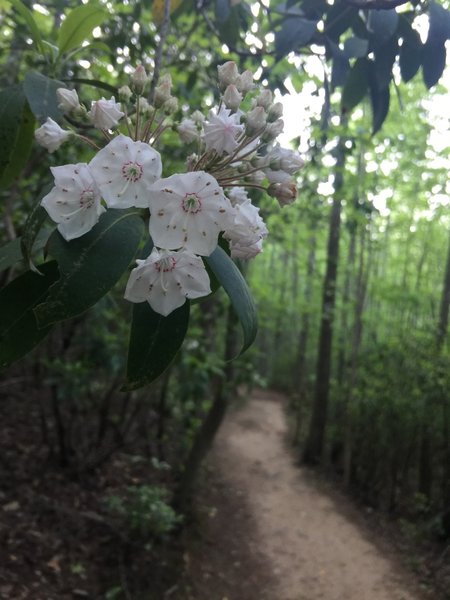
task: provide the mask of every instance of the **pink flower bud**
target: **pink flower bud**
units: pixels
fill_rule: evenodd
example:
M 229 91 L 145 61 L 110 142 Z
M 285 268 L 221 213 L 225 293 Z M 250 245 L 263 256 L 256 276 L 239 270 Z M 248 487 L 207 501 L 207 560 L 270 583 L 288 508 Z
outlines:
M 45 123 L 35 131 L 35 138 L 39 145 L 40 145 L 52 153 L 62 145 L 73 132 L 69 130 L 64 130 L 52 119 L 48 117 Z
M 256 106 L 247 114 L 246 123 L 246 132 L 248 136 L 252 136 L 264 129 L 266 122 L 267 116 L 265 110 L 260 106 Z
M 145 87 L 148 81 L 148 78 L 145 69 L 142 65 L 138 65 L 135 70 L 131 76 L 131 86 L 134 92 L 138 95 L 142 95 Z
M 253 79 L 253 74 L 250 70 L 246 70 L 241 74 L 237 77 L 236 84 L 237 89 L 245 95 L 248 92 L 254 88 Z
M 59 103 L 57 107 L 65 113 L 70 113 L 75 111 L 79 109 L 80 105 L 78 97 L 76 90 L 70 90 L 66 88 L 57 88 L 56 93 L 57 99 Z
M 269 195 L 276 198 L 281 206 L 289 205 L 295 200 L 297 193 L 296 185 L 292 182 L 288 182 L 284 183 L 274 183 L 269 186 L 268 191 Z
M 256 99 L 257 106 L 260 106 L 267 110 L 271 105 L 273 100 L 273 96 L 271 90 L 267 89 L 263 89 L 260 93 L 258 97 Z
M 223 95 L 223 99 L 225 106 L 233 111 L 237 110 L 243 98 L 242 94 L 238 91 L 237 87 L 233 84 L 229 84 L 226 89 Z
M 269 142 L 275 140 L 279 134 L 283 132 L 284 127 L 284 123 L 282 119 L 278 119 L 278 120 L 272 123 L 268 124 L 262 138 L 263 142 Z
M 237 67 L 235 61 L 228 61 L 222 65 L 218 66 L 218 72 L 219 86 L 222 91 L 226 89 L 229 84 L 235 84 L 239 75 Z
M 88 114 L 94 126 L 99 129 L 103 129 L 107 130 L 111 129 L 117 125 L 120 118 L 124 116 L 124 114 L 120 109 L 120 103 L 116 103 L 115 99 L 113 96 L 109 101 L 104 98 L 98 101 L 92 102 L 91 110 Z
M 275 121 L 280 118 L 283 114 L 283 106 L 280 102 L 276 102 L 278 103 L 275 103 L 271 106 L 270 107 L 268 111 L 268 121 L 271 122 Z

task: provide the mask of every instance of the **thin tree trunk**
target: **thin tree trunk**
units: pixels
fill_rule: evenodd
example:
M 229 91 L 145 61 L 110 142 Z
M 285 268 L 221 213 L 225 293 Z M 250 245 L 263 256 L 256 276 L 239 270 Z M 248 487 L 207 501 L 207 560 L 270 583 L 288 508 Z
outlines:
M 303 455 L 303 459 L 306 464 L 317 464 L 321 459 L 324 451 L 325 433 L 327 420 L 330 383 L 334 312 L 336 296 L 336 286 L 338 267 L 338 262 L 341 216 L 341 190 L 343 186 L 343 171 L 345 163 L 345 140 L 340 138 L 337 149 L 337 159 L 334 186 L 334 194 L 329 225 L 329 235 L 327 253 L 327 264 L 323 290 L 322 314 L 319 338 L 319 349 L 317 362 L 315 398 L 309 431 Z

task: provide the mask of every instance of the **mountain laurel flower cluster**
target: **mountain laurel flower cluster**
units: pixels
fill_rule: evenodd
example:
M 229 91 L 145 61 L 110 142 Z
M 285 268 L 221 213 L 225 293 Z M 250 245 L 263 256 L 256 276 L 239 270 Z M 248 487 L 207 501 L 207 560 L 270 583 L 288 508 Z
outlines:
M 58 107 L 72 125 L 81 121 L 83 134 L 78 133 L 73 126 L 65 129 L 50 118 L 34 132 L 37 142 L 51 153 L 57 151 L 69 138 L 88 143 L 96 151 L 89 162 L 53 167 L 54 187 L 40 202 L 66 241 L 81 237 L 92 229 L 107 209 L 147 209 L 149 216 L 149 233 L 154 246 L 148 257 L 139 261 L 131 272 L 124 297 L 134 303 L 147 302 L 156 313 L 166 316 L 189 299 L 201 298 L 211 293 L 209 278 L 203 260 L 214 252 L 221 236 L 228 242 L 231 258 L 247 260 L 260 253 L 268 231 L 261 215 L 249 196 L 251 190 L 265 191 L 283 206 L 294 201 L 297 194 L 294 175 L 304 165 L 298 153 L 278 146 L 275 139 L 283 131 L 282 104 L 274 102 L 271 90 L 256 88 L 251 71 L 239 72 L 235 63 L 230 61 L 218 67 L 219 103 L 205 116 L 198 110 L 175 119 L 179 112 L 177 99 L 172 95 L 172 81 L 168 74 L 162 77 L 150 100 L 143 95 L 149 79 L 143 66 L 139 65 L 131 76 L 128 84 L 119 89 L 118 100 L 101 98 L 87 107 L 80 102 L 76 91 L 63 88 L 57 90 Z M 163 133 L 169 129 L 175 131 L 182 145 L 188 148 L 185 173 L 163 175 L 163 163 L 158 149 Z M 85 135 L 90 129 L 93 139 Z

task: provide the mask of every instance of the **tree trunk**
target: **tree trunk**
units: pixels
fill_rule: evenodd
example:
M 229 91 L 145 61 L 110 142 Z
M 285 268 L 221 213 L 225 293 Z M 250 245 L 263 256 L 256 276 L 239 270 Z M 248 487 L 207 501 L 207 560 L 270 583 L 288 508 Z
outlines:
M 327 251 L 327 263 L 323 289 L 322 313 L 319 338 L 319 346 L 316 375 L 316 386 L 313 410 L 307 439 L 303 455 L 303 461 L 307 464 L 317 464 L 321 460 L 324 449 L 325 433 L 327 418 L 330 381 L 334 314 L 336 291 L 341 215 L 341 191 L 343 184 L 343 171 L 345 163 L 345 141 L 342 137 L 338 142 L 337 153 L 337 159 L 334 184 L 334 194 L 329 225 L 329 235 Z

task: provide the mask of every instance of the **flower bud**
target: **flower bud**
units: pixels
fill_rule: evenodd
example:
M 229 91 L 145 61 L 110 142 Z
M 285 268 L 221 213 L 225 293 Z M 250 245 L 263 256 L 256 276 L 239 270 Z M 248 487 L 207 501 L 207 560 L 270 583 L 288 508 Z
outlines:
M 186 143 L 190 143 L 195 141 L 199 139 L 199 132 L 196 123 L 191 119 L 183 119 L 177 128 L 178 133 L 180 138 L 182 142 Z
M 76 111 L 80 108 L 80 104 L 76 90 L 70 90 L 66 88 L 59 88 L 56 90 L 56 94 L 58 102 L 58 108 L 65 113 L 70 113 Z
M 199 110 L 195 110 L 192 114 L 191 117 L 194 122 L 198 125 L 202 125 L 205 121 L 206 120 L 204 115 Z
M 286 205 L 290 204 L 295 200 L 297 193 L 296 185 L 292 182 L 288 182 L 284 183 L 275 183 L 270 185 L 267 190 L 270 196 L 275 197 L 279 203 L 282 207 Z
M 148 78 L 144 67 L 140 63 L 136 68 L 131 77 L 131 87 L 134 92 L 138 95 L 142 95 L 144 91 L 146 85 L 148 81 Z
M 166 115 L 170 115 L 174 113 L 178 108 L 178 100 L 174 97 L 170 97 L 169 99 L 165 101 L 162 107 Z
M 218 66 L 218 74 L 219 86 L 222 92 L 226 89 L 229 84 L 235 84 L 239 75 L 237 67 L 235 61 L 228 61 L 222 65 Z
M 233 111 L 237 110 L 243 98 L 242 94 L 238 91 L 237 87 L 233 84 L 229 84 L 226 89 L 223 95 L 223 99 L 225 106 Z
M 35 131 L 35 138 L 39 145 L 40 145 L 52 153 L 60 147 L 73 133 L 71 130 L 64 130 L 52 119 L 48 117 L 45 123 Z
M 123 102 L 127 102 L 131 99 L 132 95 L 132 91 L 131 91 L 130 87 L 125 85 L 119 88 L 118 93 L 119 100 Z
M 150 105 L 145 97 L 141 97 L 139 100 L 139 112 L 144 116 L 149 116 L 153 114 L 155 109 L 152 105 Z
M 98 101 L 92 102 L 91 106 L 91 110 L 88 114 L 94 126 L 99 129 L 104 129 L 106 130 L 111 129 L 117 125 L 120 118 L 124 116 L 124 114 L 120 109 L 120 103 L 116 103 L 115 98 L 111 96 L 111 100 L 107 100 L 104 98 Z
M 250 70 L 246 70 L 241 74 L 238 77 L 236 81 L 236 86 L 239 91 L 244 95 L 248 92 L 252 90 L 254 86 L 253 81 L 253 74 Z
M 250 111 L 247 115 L 246 122 L 246 133 L 248 136 L 252 136 L 256 134 L 265 128 L 267 116 L 265 110 L 261 106 L 257 106 Z
M 268 120 L 269 122 L 273 122 L 280 118 L 283 114 L 283 106 L 281 102 L 277 102 L 270 106 L 268 110 Z
M 263 89 L 260 93 L 258 97 L 256 98 L 256 102 L 257 106 L 260 106 L 267 110 L 268 110 L 272 103 L 273 99 L 273 95 L 270 89 Z
M 268 124 L 262 136 L 262 142 L 269 142 L 275 140 L 279 134 L 283 132 L 284 127 L 284 123 L 282 119 L 278 119 L 278 120 L 272 123 Z
M 165 102 L 171 98 L 171 93 L 172 83 L 170 75 L 164 75 L 161 79 L 159 84 L 155 90 L 154 104 L 156 108 L 160 108 Z

